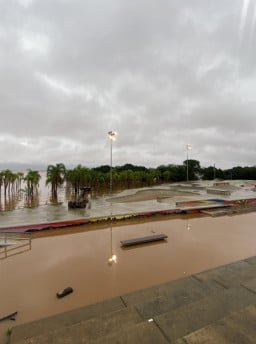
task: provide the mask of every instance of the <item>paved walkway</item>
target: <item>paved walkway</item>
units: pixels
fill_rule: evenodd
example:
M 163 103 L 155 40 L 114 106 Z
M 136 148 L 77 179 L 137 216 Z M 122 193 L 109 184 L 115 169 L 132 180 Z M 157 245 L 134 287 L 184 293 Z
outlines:
M 122 343 L 143 343 L 208 344 L 214 343 L 221 344 L 228 343 L 247 344 L 256 344 L 256 256 L 247 259 L 213 269 L 185 278 L 134 292 L 68 312 L 19 326 L 13 328 L 9 343 L 24 344 L 32 343 L 41 344 L 64 344 L 87 343 L 91 344 Z M 8 343 L 7 336 L 4 343 Z

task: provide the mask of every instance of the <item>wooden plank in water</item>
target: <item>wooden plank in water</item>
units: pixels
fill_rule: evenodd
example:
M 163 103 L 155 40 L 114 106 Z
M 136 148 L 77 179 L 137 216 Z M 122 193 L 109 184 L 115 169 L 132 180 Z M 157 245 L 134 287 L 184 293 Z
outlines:
M 120 242 L 122 247 L 124 247 L 141 244 L 143 243 L 147 243 L 157 241 L 164 240 L 168 238 L 168 236 L 164 234 L 154 234 L 156 235 L 152 235 L 143 237 L 129 239 L 125 240 L 121 240 Z

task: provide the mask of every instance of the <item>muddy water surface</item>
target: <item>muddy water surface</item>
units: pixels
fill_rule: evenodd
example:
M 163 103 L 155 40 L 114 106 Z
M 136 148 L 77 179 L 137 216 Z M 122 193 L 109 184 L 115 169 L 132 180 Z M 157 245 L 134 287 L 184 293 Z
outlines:
M 15 311 L 19 311 L 16 322 L 8 321 L 0 323 L 0 332 L 15 325 L 51 315 L 132 291 L 179 278 L 207 269 L 251 256 L 256 255 L 256 231 L 255 227 L 256 213 L 228 217 L 212 218 L 207 217 L 197 218 L 174 219 L 115 227 L 69 234 L 32 239 L 31 250 L 0 260 L 0 317 Z M 120 240 L 152 234 L 153 233 L 164 233 L 168 235 L 168 241 L 164 243 L 158 243 L 126 249 L 120 248 Z M 56 292 L 67 286 L 73 286 L 74 293 L 62 299 L 56 299 Z M 112 253 L 117 255 L 117 263 L 109 265 L 108 260 Z

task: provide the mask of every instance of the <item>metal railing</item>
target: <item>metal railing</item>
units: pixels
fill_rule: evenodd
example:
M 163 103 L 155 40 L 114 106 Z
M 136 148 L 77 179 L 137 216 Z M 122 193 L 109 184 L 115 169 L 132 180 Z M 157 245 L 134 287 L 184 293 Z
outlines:
M 0 260 L 29 251 L 32 249 L 32 241 L 31 234 L 26 233 L 24 234 L 11 233 L 1 232 L 0 235 Z

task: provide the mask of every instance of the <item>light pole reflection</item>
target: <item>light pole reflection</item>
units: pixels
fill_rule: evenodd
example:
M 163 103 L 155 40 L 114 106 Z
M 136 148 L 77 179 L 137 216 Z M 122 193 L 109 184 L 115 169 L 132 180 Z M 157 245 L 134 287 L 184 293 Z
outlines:
M 113 161 L 112 156 L 112 145 L 113 141 L 116 141 L 117 136 L 117 132 L 113 131 L 109 131 L 108 134 L 108 135 L 110 142 L 110 180 L 109 189 L 110 197 L 112 194 L 113 185 L 112 166 Z M 110 256 L 108 260 L 108 264 L 111 265 L 114 263 L 117 263 L 117 257 L 113 252 L 113 239 L 112 220 L 112 203 L 111 201 L 110 208 L 110 251 Z

